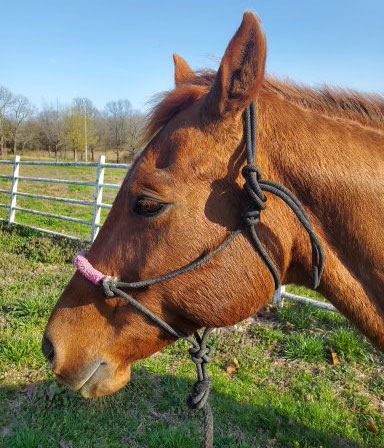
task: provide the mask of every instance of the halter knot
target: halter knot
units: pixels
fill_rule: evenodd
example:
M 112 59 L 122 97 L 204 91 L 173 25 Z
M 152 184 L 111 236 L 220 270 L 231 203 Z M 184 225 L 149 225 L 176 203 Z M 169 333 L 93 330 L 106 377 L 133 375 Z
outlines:
M 192 361 L 195 363 L 197 372 L 198 380 L 192 387 L 191 393 L 188 398 L 187 401 L 188 406 L 192 409 L 201 409 L 208 405 L 207 402 L 209 396 L 211 385 L 211 380 L 208 378 L 205 365 L 211 362 L 209 355 L 210 351 L 210 347 L 206 346 L 206 339 L 210 331 L 211 330 L 206 330 L 202 339 L 197 333 L 196 340 L 196 344 L 188 350 Z
M 267 198 L 263 192 L 260 184 L 262 181 L 262 177 L 260 169 L 256 166 L 249 163 L 242 168 L 242 175 L 245 180 L 243 187 L 247 193 L 250 200 L 259 210 L 264 210 Z
M 242 214 L 243 221 L 245 222 L 247 226 L 253 226 L 257 224 L 260 220 L 260 210 L 254 210 L 251 209 L 244 211 Z
M 209 356 L 210 351 L 210 347 L 202 347 L 198 348 L 193 347 L 189 349 L 190 359 L 196 364 L 208 363 L 212 362 Z
M 118 278 L 109 276 L 105 276 L 105 277 L 102 281 L 102 285 L 104 289 L 105 294 L 107 297 L 111 297 L 115 296 L 115 293 L 113 289 L 115 289 L 119 280 Z
M 253 164 L 246 164 L 242 169 L 242 176 L 246 179 L 249 174 L 251 173 L 255 173 L 257 181 L 260 181 L 262 178 L 261 170 L 255 165 Z
M 212 383 L 208 377 L 202 380 L 195 382 L 193 386 L 190 394 L 187 400 L 187 404 L 190 409 L 202 409 L 207 403 Z

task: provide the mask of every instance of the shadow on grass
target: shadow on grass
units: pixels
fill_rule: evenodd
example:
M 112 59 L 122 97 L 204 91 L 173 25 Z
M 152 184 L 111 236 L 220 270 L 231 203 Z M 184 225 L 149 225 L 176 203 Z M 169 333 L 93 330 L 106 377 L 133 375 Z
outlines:
M 140 367 L 134 370 L 132 383 L 115 395 L 94 400 L 85 400 L 75 393 L 51 381 L 43 381 L 23 387 L 0 386 L 0 447 L 5 448 L 70 448 L 93 447 L 195 448 L 201 445 L 200 414 L 186 409 L 185 400 L 192 383 L 185 379 L 168 375 L 150 374 Z M 212 390 L 211 401 L 215 418 L 215 447 L 245 447 L 366 448 L 380 445 L 363 445 L 333 433 L 312 428 L 291 418 L 287 412 L 274 406 L 238 402 L 234 398 Z

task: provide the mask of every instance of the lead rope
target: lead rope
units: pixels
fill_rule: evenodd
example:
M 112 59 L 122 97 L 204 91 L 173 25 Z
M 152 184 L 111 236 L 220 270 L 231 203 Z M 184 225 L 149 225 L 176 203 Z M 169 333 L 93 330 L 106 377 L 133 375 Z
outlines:
M 206 366 L 210 361 L 209 355 L 210 350 L 207 344 L 207 339 L 213 328 L 205 328 L 201 337 L 197 331 L 193 338 L 179 332 L 153 313 L 130 295 L 124 292 L 121 288 L 138 289 L 166 281 L 179 275 L 191 271 L 210 260 L 227 246 L 242 232 L 244 228 L 239 228 L 231 233 L 216 249 L 203 255 L 187 265 L 156 278 L 135 282 L 122 282 L 115 278 L 107 276 L 94 269 L 90 263 L 79 253 L 75 260 L 75 265 L 86 278 L 97 285 L 101 280 L 106 295 L 110 297 L 117 295 L 122 297 L 131 305 L 177 339 L 184 339 L 192 345 L 189 351 L 190 356 L 196 367 L 197 379 L 187 400 L 188 406 L 193 409 L 201 409 L 203 417 L 204 438 L 202 448 L 213 448 L 213 416 L 208 400 L 211 387 L 211 381 L 208 376 Z M 255 105 L 253 101 L 244 114 L 244 133 L 247 163 L 242 170 L 242 174 L 245 180 L 244 188 L 249 198 L 249 204 L 242 214 L 243 220 L 249 231 L 252 244 L 270 271 L 275 283 L 275 294 L 280 295 L 280 278 L 276 267 L 262 245 L 255 230 L 255 226 L 260 220 L 261 211 L 265 209 L 266 197 L 263 192 L 268 192 L 277 196 L 285 202 L 295 214 L 309 235 L 312 248 L 312 273 L 314 289 L 318 286 L 324 267 L 324 254 L 321 244 L 314 231 L 307 215 L 299 201 L 289 190 L 275 182 L 262 180 L 261 172 L 256 165 L 256 120 Z M 86 272 L 92 269 L 92 273 Z
M 202 448 L 213 448 L 213 416 L 211 407 L 208 401 L 211 385 L 211 381 L 208 376 L 206 365 L 211 362 L 209 355 L 210 349 L 207 345 L 207 339 L 213 328 L 205 328 L 201 337 L 198 331 L 194 333 L 194 339 L 179 332 L 157 316 L 137 301 L 131 296 L 120 289 L 115 285 L 120 283 L 115 279 L 111 277 L 105 277 L 103 284 L 104 290 L 107 296 L 112 297 L 118 295 L 124 298 L 127 302 L 154 322 L 160 327 L 178 339 L 182 339 L 193 345 L 189 350 L 190 358 L 195 365 L 197 374 L 197 381 L 193 384 L 191 392 L 187 400 L 187 404 L 190 409 L 194 409 L 201 410 L 203 415 L 203 426 L 204 436 Z

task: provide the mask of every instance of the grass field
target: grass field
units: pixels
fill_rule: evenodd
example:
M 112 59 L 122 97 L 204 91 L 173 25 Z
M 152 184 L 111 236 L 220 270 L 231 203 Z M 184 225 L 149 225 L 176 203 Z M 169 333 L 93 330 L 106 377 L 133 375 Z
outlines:
M 23 181 L 19 181 L 18 191 L 28 193 L 93 201 L 95 188 L 93 187 Z M 60 219 L 29 214 L 21 211 L 16 211 L 16 222 L 71 235 L 87 240 L 89 239 L 91 230 L 90 226 L 66 221 Z M 39 166 L 28 166 L 20 165 L 20 176 L 60 179 L 95 182 L 96 176 L 96 168 L 90 167 L 61 167 Z M 89 221 L 92 219 L 93 208 L 92 207 L 24 197 L 17 197 L 17 205 L 21 207 L 58 215 L 69 216 Z M 105 169 L 105 183 L 121 184 L 127 169 Z M 105 188 L 103 194 L 103 202 L 108 204 L 112 203 L 117 191 Z M 0 165 L 0 174 L 12 175 L 12 165 Z M 7 179 L 0 179 L 0 189 L 9 190 L 12 182 Z M 9 195 L 0 192 L 0 203 L 9 204 Z M 7 219 L 9 211 L 0 207 L 0 218 Z M 102 223 L 109 211 L 102 208 Z
M 40 339 L 46 322 L 55 301 L 73 272 L 71 260 L 78 246 L 65 240 L 54 240 L 23 229 L 0 227 L 0 447 L 5 448 L 66 448 L 109 447 L 190 448 L 200 446 L 200 419 L 193 412 L 186 410 L 185 399 L 195 378 L 194 369 L 186 355 L 186 345 L 181 341 L 149 359 L 136 363 L 133 368 L 132 383 L 113 396 L 87 401 L 55 382 L 40 351 Z M 280 312 L 271 308 L 233 328 L 223 329 L 214 334 L 211 341 L 213 362 L 210 367 L 213 384 L 211 400 L 215 416 L 215 447 L 343 448 L 384 447 L 384 358 L 338 314 L 287 303 Z M 315 294 L 292 286 L 291 291 L 302 294 Z M 330 347 L 340 363 L 335 366 L 330 357 Z M 228 362 L 234 364 L 231 370 L 226 367 Z

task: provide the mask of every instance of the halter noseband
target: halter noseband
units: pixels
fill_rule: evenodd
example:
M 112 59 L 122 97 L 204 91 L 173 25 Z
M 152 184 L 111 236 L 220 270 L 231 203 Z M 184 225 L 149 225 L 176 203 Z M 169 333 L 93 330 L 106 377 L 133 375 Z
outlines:
M 165 274 L 159 277 L 136 282 L 123 282 L 118 279 L 105 275 L 93 267 L 85 257 L 86 250 L 76 255 L 74 263 L 79 272 L 88 280 L 98 286 L 103 286 L 105 293 L 108 297 L 119 296 L 123 298 L 131 305 L 159 326 L 177 339 L 184 339 L 192 345 L 189 351 L 190 357 L 196 366 L 198 381 L 192 386 L 192 391 L 187 401 L 189 407 L 195 409 L 202 409 L 203 413 L 204 437 L 203 448 L 209 448 L 213 447 L 213 416 L 208 400 L 211 384 L 206 371 L 206 364 L 210 362 L 209 353 L 209 348 L 206 344 L 208 336 L 213 328 L 206 328 L 200 337 L 199 332 L 194 333 L 194 338 L 181 333 L 175 329 L 121 289 L 137 289 L 160 283 L 195 269 L 207 262 L 225 248 L 241 233 L 247 228 L 253 246 L 260 256 L 271 273 L 275 284 L 275 295 L 280 296 L 280 280 L 277 268 L 261 243 L 254 227 L 260 220 L 261 211 L 265 209 L 266 197 L 263 192 L 268 192 L 277 196 L 287 204 L 295 214 L 307 232 L 310 239 L 312 251 L 312 269 L 313 287 L 317 289 L 324 267 L 324 253 L 320 242 L 303 207 L 293 193 L 283 186 L 275 182 L 262 180 L 261 171 L 256 165 L 256 119 L 255 104 L 253 101 L 244 113 L 244 135 L 247 164 L 242 168 L 242 174 L 245 180 L 244 188 L 249 200 L 247 207 L 243 210 L 242 217 L 244 225 L 234 231 L 214 250 L 198 258 L 194 261 L 178 269 Z

